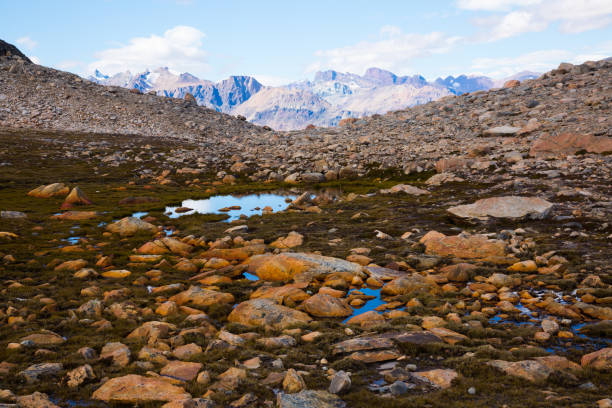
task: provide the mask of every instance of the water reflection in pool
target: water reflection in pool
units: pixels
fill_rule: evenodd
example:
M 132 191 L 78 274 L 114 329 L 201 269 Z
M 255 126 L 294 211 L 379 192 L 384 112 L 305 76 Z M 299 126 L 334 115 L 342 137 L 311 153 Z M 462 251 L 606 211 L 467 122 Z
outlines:
M 365 288 L 354 289 L 350 290 L 348 296 L 350 296 L 352 292 L 356 290 L 368 296 L 374 296 L 374 298 L 366 301 L 364 305 L 358 308 L 353 308 L 354 310 L 353 314 L 344 320 L 343 322 L 345 322 L 356 316 L 372 310 L 385 303 L 381 298 L 381 289 L 374 289 L 363 287 Z M 382 313 L 381 311 L 377 313 Z
M 195 200 L 184 200 L 179 207 L 166 207 L 166 212 L 170 218 L 174 218 L 195 213 L 204 214 L 211 213 L 226 214 L 230 217 L 224 221 L 228 222 L 239 219 L 242 214 L 249 216 L 262 214 L 263 207 L 270 206 L 274 212 L 282 211 L 288 207 L 287 199 L 292 200 L 297 197 L 294 195 L 283 195 L 266 193 L 268 194 L 254 194 L 242 196 L 233 196 L 229 195 L 219 196 L 214 196 L 207 199 Z M 191 210 L 177 213 L 176 210 L 181 207 L 191 209 Z M 240 209 L 231 209 L 228 211 L 219 211 L 232 207 L 240 207 Z

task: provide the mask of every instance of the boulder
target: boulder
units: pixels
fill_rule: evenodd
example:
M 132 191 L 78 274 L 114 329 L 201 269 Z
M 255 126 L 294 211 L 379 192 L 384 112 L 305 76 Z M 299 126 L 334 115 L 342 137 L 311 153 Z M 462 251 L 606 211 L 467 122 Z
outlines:
M 182 388 L 172 384 L 160 378 L 151 378 L 133 374 L 114 378 L 109 380 L 93 393 L 92 398 L 108 402 L 135 404 L 149 403 L 154 402 L 163 402 L 191 398 L 191 395 Z
M 47 346 L 58 345 L 63 343 L 67 340 L 58 334 L 48 330 L 44 330 L 39 333 L 32 334 L 24 337 L 19 340 L 22 342 L 30 342 L 36 346 Z
M 56 272 L 75 272 L 83 268 L 87 265 L 87 261 L 83 259 L 77 259 L 79 260 L 74 260 L 66 261 L 60 264 L 54 268 L 55 273 Z
M 505 126 L 500 126 L 491 128 L 484 131 L 484 135 L 489 136 L 514 136 L 515 134 L 521 130 L 521 128 L 511 126 L 503 125 Z
M 373 326 L 384 323 L 385 319 L 383 315 L 373 310 L 372 310 L 359 314 L 351 318 L 344 323 L 350 325 L 358 325 L 362 327 L 366 327 Z
M 264 253 L 267 247 L 263 244 L 256 244 L 237 248 L 215 248 L 207 251 L 202 254 L 202 257 L 209 259 L 213 258 L 217 258 L 222 259 L 228 261 L 245 261 L 250 257 L 254 255 L 259 255 Z
M 580 312 L 590 317 L 601 320 L 612 320 L 612 308 L 603 306 L 598 306 L 585 303 L 581 302 L 577 302 L 574 306 L 580 310 Z
M 541 362 L 532 360 L 526 360 L 514 362 L 510 362 L 501 360 L 494 360 L 487 363 L 487 364 L 500 370 L 509 375 L 522 378 L 532 382 L 538 382 L 546 380 L 553 371 L 546 365 Z
M 79 187 L 74 187 L 70 193 L 65 199 L 60 209 L 68 209 L 78 205 L 91 205 L 92 203 L 91 201 Z
M 424 277 L 416 273 L 411 275 L 399 277 L 394 279 L 383 286 L 381 293 L 385 295 L 403 295 L 422 290 L 428 291 L 435 288 L 434 284 L 426 281 Z
M 63 213 L 51 216 L 52 219 L 78 221 L 86 220 L 96 218 L 99 214 L 94 211 L 65 211 Z
M 536 357 L 533 359 L 545 365 L 552 370 L 556 371 L 559 370 L 572 370 L 577 371 L 581 369 L 580 365 L 573 362 L 562 356 L 551 355 L 549 356 Z
M 543 219 L 548 215 L 553 207 L 552 203 L 537 197 L 503 196 L 483 199 L 479 200 L 472 204 L 452 207 L 448 209 L 449 212 L 461 218 L 469 218 L 486 219 L 491 217 L 496 218 L 509 218 L 514 219 L 518 218 Z
M 365 277 L 364 269 L 361 265 L 341 259 L 314 254 L 306 253 L 294 253 L 288 252 L 276 255 L 268 254 L 252 256 L 248 262 L 248 272 L 255 274 L 262 280 L 277 281 L 287 281 L 292 280 L 306 282 L 311 280 L 316 276 L 334 273 L 347 273 L 361 277 Z
M 301 375 L 291 367 L 286 373 L 282 384 L 284 392 L 291 394 L 299 392 L 306 389 L 306 385 Z
M 273 248 L 285 249 L 292 248 L 299 246 L 303 244 L 303 235 L 300 234 L 292 230 L 287 236 L 288 237 L 283 237 L 279 238 L 269 245 Z
M 157 321 L 149 321 L 144 323 L 140 326 L 132 331 L 126 338 L 131 339 L 141 340 L 145 342 L 150 342 L 159 339 L 167 338 L 170 332 L 176 330 L 176 326 L 170 323 Z
M 85 364 L 76 368 L 72 370 L 67 373 L 67 385 L 72 388 L 75 388 L 87 381 L 95 379 L 96 377 L 92 367 L 88 364 Z
M 553 135 L 545 134 L 533 142 L 529 154 L 534 157 L 542 158 L 555 157 L 561 157 L 575 154 L 576 152 L 584 150 L 590 153 L 601 153 L 612 152 L 612 137 L 606 136 L 596 136 L 587 134 L 561 133 L 563 134 Z
M 424 244 L 426 248 L 426 254 L 442 256 L 451 256 L 466 259 L 489 259 L 493 260 L 501 258 L 505 260 L 506 252 L 504 242 L 500 240 L 492 240 L 481 234 L 463 234 L 451 236 L 447 236 L 436 231 L 431 231 L 421 238 L 420 242 Z
M 443 389 L 449 388 L 451 384 L 454 379 L 458 378 L 459 374 L 455 370 L 447 369 L 431 369 L 433 370 L 422 371 L 416 372 L 411 375 L 418 379 L 427 381 L 437 387 Z
M 351 386 L 351 379 L 349 374 L 344 371 L 340 370 L 333 375 L 328 391 L 333 394 L 340 394 L 345 392 L 349 390 Z
M 443 340 L 447 343 L 452 345 L 470 339 L 464 335 L 448 329 L 441 327 L 433 327 L 428 330 Z
M 446 183 L 455 182 L 462 182 L 465 180 L 456 176 L 452 173 L 448 172 L 442 172 L 444 173 L 439 173 L 432 176 L 426 180 L 425 184 L 432 186 L 439 186 Z
M 278 329 L 283 329 L 293 325 L 307 323 L 312 320 L 307 314 L 284 306 L 279 305 L 268 299 L 253 299 L 238 304 L 233 310 L 228 317 L 229 322 L 239 323 L 248 326 L 268 326 Z
M 29 196 L 40 198 L 48 198 L 58 196 L 65 196 L 69 193 L 70 189 L 62 183 L 52 183 L 54 184 L 40 186 L 33 190 L 28 193 Z
M 476 272 L 477 267 L 471 264 L 465 263 L 459 263 L 457 264 L 451 265 L 444 267 L 440 269 L 440 273 L 444 274 L 449 281 L 454 282 L 466 282 L 470 280 L 472 275 Z
M 284 393 L 278 393 L 277 398 L 277 408 L 345 408 L 346 404 L 337 396 L 326 391 L 304 390 L 297 393 L 290 394 Z
M 153 234 L 157 232 L 157 227 L 154 225 L 135 217 L 126 217 L 116 222 L 108 225 L 107 225 L 106 229 L 112 233 L 116 233 L 123 237 L 127 236 L 131 236 L 140 233 L 148 233 Z
M 182 242 L 174 238 L 165 237 L 159 240 L 148 242 L 142 245 L 137 251 L 140 254 L 155 255 L 159 255 L 171 252 L 172 253 L 184 256 L 188 255 L 193 249 L 193 246 Z
M 160 372 L 161 375 L 170 377 L 178 379 L 184 381 L 191 381 L 196 377 L 203 366 L 201 363 L 193 362 L 171 361 L 162 368 Z
M 378 192 L 381 194 L 391 194 L 404 193 L 410 195 L 415 195 L 417 196 L 430 194 L 430 192 L 410 185 L 404 184 L 399 184 L 387 189 L 382 189 Z
M 191 286 L 190 288 L 171 297 L 169 300 L 174 302 L 179 306 L 187 304 L 204 307 L 208 307 L 217 304 L 228 304 L 234 302 L 234 296 L 231 294 L 202 288 L 198 286 Z
M 9 219 L 24 219 L 28 217 L 25 213 L 18 211 L 0 211 L 0 218 Z
M 393 348 L 395 344 L 391 336 L 380 335 L 378 336 L 367 336 L 350 339 L 337 343 L 332 346 L 332 354 L 349 353 L 359 351 L 381 349 L 388 349 Z
M 319 293 L 312 296 L 302 304 L 305 311 L 311 315 L 317 317 L 344 317 L 349 316 L 353 313 L 353 309 L 348 305 L 344 299 L 340 299 L 326 294 Z
M 124 367 L 128 365 L 130 361 L 131 356 L 131 352 L 129 348 L 125 345 L 119 342 L 112 342 L 105 344 L 101 351 L 100 356 L 100 360 L 111 360 L 113 364 L 120 367 Z
M 609 370 L 612 366 L 612 348 L 604 348 L 599 350 L 582 356 L 581 361 L 581 366 L 584 368 L 591 368 L 597 370 Z
M 28 384 L 32 384 L 37 382 L 41 380 L 41 377 L 56 376 L 59 372 L 63 370 L 63 365 L 60 363 L 41 363 L 32 365 L 27 368 L 19 373 L 19 376 L 25 379 Z
M 18 396 L 16 397 L 17 407 L 22 408 L 60 408 L 59 406 L 53 403 L 50 399 L 47 394 L 41 393 L 37 391 L 29 395 Z
M 256 299 L 261 298 L 266 299 L 270 299 L 279 304 L 283 304 L 286 306 L 292 307 L 299 303 L 309 298 L 309 295 L 301 288 L 304 284 L 289 284 L 278 287 L 261 287 L 251 294 L 250 299 Z

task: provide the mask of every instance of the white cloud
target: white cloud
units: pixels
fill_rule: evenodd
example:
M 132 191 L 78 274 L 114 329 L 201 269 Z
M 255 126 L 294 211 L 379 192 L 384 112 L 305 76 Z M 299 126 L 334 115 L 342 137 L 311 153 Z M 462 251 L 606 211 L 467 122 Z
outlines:
M 558 66 L 561 61 L 568 61 L 573 57 L 570 52 L 563 50 L 541 50 L 520 55 L 516 57 L 488 58 L 478 58 L 472 61 L 471 69 L 473 74 L 477 73 L 495 78 L 503 78 L 521 71 L 531 71 L 543 73 Z
M 411 73 L 410 64 L 414 59 L 428 55 L 445 53 L 451 50 L 453 46 L 462 41 L 462 37 L 450 37 L 440 32 L 433 32 L 426 34 L 404 33 L 399 27 L 391 26 L 386 26 L 381 28 L 378 41 L 363 41 L 356 44 L 344 47 L 326 50 L 320 50 L 315 53 L 317 60 L 307 68 L 307 72 L 312 72 L 324 69 L 333 69 L 346 72 L 361 73 L 371 66 L 389 70 L 399 74 Z
M 571 52 L 567 50 L 558 49 L 546 50 L 541 50 L 527 53 L 514 57 L 490 58 L 478 58 L 472 61 L 471 67 L 472 71 L 471 73 L 485 75 L 495 78 L 502 78 L 507 77 L 522 71 L 531 71 L 543 73 L 555 68 L 562 62 L 569 62 L 575 64 L 581 64 L 589 60 L 594 61 L 606 58 L 612 54 L 612 41 L 603 43 L 589 47 L 580 53 Z
M 498 11 L 503 11 L 518 6 L 525 6 L 537 4 L 543 0 L 457 0 L 457 6 L 462 9 L 471 10 Z
M 538 20 L 533 13 L 525 11 L 515 11 L 505 15 L 493 23 L 491 29 L 491 32 L 486 34 L 486 41 L 493 41 L 511 37 L 527 32 L 541 31 L 547 28 L 547 23 Z
M 459 0 L 457 4 L 459 8 L 492 12 L 504 11 L 506 14 L 493 13 L 484 18 L 474 19 L 475 24 L 484 27 L 485 31 L 478 38 L 479 40 L 494 41 L 530 32 L 536 32 L 546 30 L 552 23 L 558 23 L 560 31 L 566 33 L 576 33 L 605 27 L 612 24 L 612 0 Z
M 37 43 L 37 42 L 27 36 L 23 36 L 25 37 L 18 38 L 16 41 L 17 44 L 27 49 L 32 49 L 36 47 Z
M 41 63 L 39 58 L 35 56 L 28 56 L 29 59 L 35 64 L 41 65 L 39 64 Z
M 92 73 L 95 69 L 99 69 L 106 74 L 113 74 L 127 70 L 138 72 L 149 68 L 153 69 L 162 66 L 166 66 L 176 71 L 189 72 L 195 75 L 202 75 L 210 70 L 206 61 L 207 53 L 202 47 L 202 40 L 206 35 L 196 28 L 188 26 L 177 26 L 164 32 L 162 36 L 153 34 L 148 37 L 136 37 L 129 40 L 128 44 L 122 46 L 101 51 L 95 54 L 97 60 L 88 65 L 88 70 Z

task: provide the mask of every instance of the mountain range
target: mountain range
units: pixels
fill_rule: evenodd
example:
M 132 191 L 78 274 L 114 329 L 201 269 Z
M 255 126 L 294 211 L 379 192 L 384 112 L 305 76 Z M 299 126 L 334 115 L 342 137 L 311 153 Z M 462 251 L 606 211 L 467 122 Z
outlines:
M 485 76 L 450 76 L 429 82 L 422 75 L 400 76 L 379 68 L 370 68 L 362 75 L 331 70 L 317 72 L 312 80 L 307 80 L 276 87 L 264 86 L 251 76 L 232 76 L 219 82 L 200 79 L 191 74 L 174 72 L 165 67 L 133 74 L 129 70 L 109 77 L 98 70 L 86 79 L 100 84 L 137 89 L 143 93 L 152 92 L 158 95 L 182 99 L 188 93 L 194 96 L 198 104 L 225 113 L 244 116 L 248 120 L 259 125 L 266 125 L 278 130 L 291 130 L 304 128 L 309 125 L 322 126 L 336 126 L 343 118 L 355 118 L 402 109 L 412 106 L 429 102 L 451 94 L 460 94 L 499 87 L 509 79 L 523 80 L 537 78 L 540 74 L 527 71 L 497 81 Z

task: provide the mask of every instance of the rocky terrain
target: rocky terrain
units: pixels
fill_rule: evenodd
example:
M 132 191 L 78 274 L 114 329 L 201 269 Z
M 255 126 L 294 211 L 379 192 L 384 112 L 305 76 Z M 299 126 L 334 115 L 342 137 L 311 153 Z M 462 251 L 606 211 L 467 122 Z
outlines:
M 363 76 L 349 73 L 341 73 L 333 70 L 317 72 L 314 79 L 276 87 L 265 87 L 254 78 L 247 76 L 233 76 L 217 83 L 200 79 L 188 73 L 174 73 L 165 67 L 134 74 L 128 71 L 109 76 L 97 70 L 87 80 L 104 85 L 136 89 L 143 93 L 149 93 L 183 99 L 187 93 L 192 94 L 198 104 L 222 112 L 246 117 L 248 121 L 263 126 L 268 126 L 276 130 L 289 130 L 302 129 L 309 125 L 328 127 L 338 125 L 339 121 L 346 118 L 358 118 L 374 114 L 381 114 L 432 101 L 448 95 L 485 90 L 501 86 L 509 79 L 521 80 L 537 78 L 539 74 L 526 71 L 497 82 L 485 76 L 465 76 L 439 78 L 430 83 L 420 75 L 399 77 L 388 71 L 377 68 L 369 68 Z
M 565 64 L 535 80 L 507 82 L 502 89 L 447 97 L 410 109 L 341 122 L 340 127 L 278 132 L 181 100 L 88 83 L 71 75 L 32 64 L 5 47 L 0 69 L 0 403 L 7 407 L 333 407 L 612 407 L 612 282 L 611 251 L 612 187 L 612 61 L 598 61 L 576 66 Z M 250 212 L 253 208 L 232 206 L 208 214 L 186 208 L 187 202 L 231 195 L 250 197 L 263 192 L 277 195 L 286 208 L 263 203 L 255 215 L 228 218 L 229 211 Z

